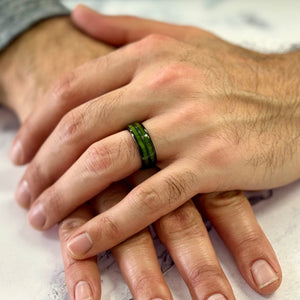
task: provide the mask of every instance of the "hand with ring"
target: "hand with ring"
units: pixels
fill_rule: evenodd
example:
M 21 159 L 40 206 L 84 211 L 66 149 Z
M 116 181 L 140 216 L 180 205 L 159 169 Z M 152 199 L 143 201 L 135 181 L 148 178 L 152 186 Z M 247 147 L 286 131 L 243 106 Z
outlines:
M 212 300 L 235 299 L 232 289 L 221 267 L 209 238 L 206 228 L 197 209 L 210 220 L 232 254 L 243 277 L 254 290 L 262 294 L 269 294 L 273 292 L 279 287 L 281 280 L 281 271 L 275 254 L 271 246 L 256 220 L 251 207 L 244 194 L 240 192 L 229 192 L 227 193 L 217 193 L 198 196 L 193 201 L 189 201 L 172 212 L 161 218 L 154 223 L 154 228 L 161 241 L 166 246 L 174 261 L 180 274 L 188 286 L 192 299 L 203 299 Z M 70 295 L 78 299 L 78 292 L 92 299 L 99 299 L 100 279 L 95 257 L 88 258 L 83 260 L 77 260 L 71 257 L 68 250 L 68 242 L 73 233 L 97 214 L 102 213 L 122 200 L 134 186 L 139 184 L 148 177 L 153 175 L 157 170 L 151 169 L 137 172 L 122 182 L 115 183 L 94 198 L 89 205 L 85 205 L 68 216 L 60 225 L 60 235 L 65 266 L 66 281 Z M 135 299 L 172 299 L 171 293 L 164 279 L 159 266 L 151 235 L 148 229 L 145 229 L 110 250 L 113 254 L 117 261 L 134 298 Z M 79 247 L 84 247 L 83 242 Z
M 175 26 L 131 18 L 98 16 L 81 8 L 74 12 L 74 19 L 83 28 L 84 17 L 90 18 L 85 29 L 91 34 L 115 45 L 130 44 L 113 53 L 85 65 L 61 80 L 51 92 L 51 102 L 38 110 L 34 118 L 29 119 L 19 132 L 12 157 L 16 163 L 24 163 L 30 160 L 49 132 L 49 128 L 67 113 L 31 162 L 21 182 L 18 197 L 20 201 L 34 202 L 29 216 L 32 224 L 39 229 L 47 229 L 83 203 L 103 190 L 112 183 L 130 175 L 142 166 L 140 149 L 146 143 L 133 140 L 128 131 L 119 131 L 136 122 L 141 123 L 147 128 L 156 150 L 157 164 L 161 170 L 134 189 L 119 203 L 78 229 L 72 237 L 77 237 L 85 233 L 93 243 L 86 253 L 73 253 L 78 258 L 88 257 L 113 246 L 175 209 L 199 193 L 240 189 L 256 189 L 282 185 L 299 178 L 299 131 L 297 98 L 285 91 L 290 88 L 288 78 L 277 91 L 274 87 L 273 75 L 285 68 L 298 68 L 294 61 L 298 54 L 274 55 L 267 56 L 232 46 L 199 29 Z M 51 124 L 39 127 L 34 125 L 47 117 Z M 102 30 L 95 32 L 96 25 Z M 147 36 L 152 33 L 162 34 Z

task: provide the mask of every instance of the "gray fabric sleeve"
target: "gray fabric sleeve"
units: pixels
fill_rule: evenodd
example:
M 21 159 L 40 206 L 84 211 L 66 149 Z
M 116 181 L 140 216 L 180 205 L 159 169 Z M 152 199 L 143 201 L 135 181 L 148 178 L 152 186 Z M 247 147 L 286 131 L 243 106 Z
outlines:
M 59 0 L 0 0 L 0 51 L 5 48 L 8 44 L 20 34 L 25 31 L 33 25 L 38 22 L 44 19 L 56 16 L 69 15 L 69 10 L 62 5 Z

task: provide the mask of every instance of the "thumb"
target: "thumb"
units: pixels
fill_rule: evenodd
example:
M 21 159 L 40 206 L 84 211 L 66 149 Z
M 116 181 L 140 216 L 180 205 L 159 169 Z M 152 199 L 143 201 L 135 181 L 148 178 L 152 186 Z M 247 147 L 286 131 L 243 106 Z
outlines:
M 89 35 L 94 38 L 116 46 L 121 46 L 138 40 L 150 34 L 156 33 L 166 35 L 183 41 L 198 36 L 199 38 L 199 33 L 208 34 L 204 30 L 189 26 L 181 26 L 130 16 L 107 16 L 99 13 L 83 5 L 78 5 L 73 11 L 71 17 L 76 26 Z

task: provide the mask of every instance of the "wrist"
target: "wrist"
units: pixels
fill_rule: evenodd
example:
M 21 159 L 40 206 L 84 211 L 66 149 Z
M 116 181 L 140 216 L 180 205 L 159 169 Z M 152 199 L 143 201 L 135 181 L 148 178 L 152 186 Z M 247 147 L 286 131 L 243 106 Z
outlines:
M 112 47 L 100 43 L 87 36 L 73 27 L 69 17 L 57 17 L 42 21 L 23 34 L 0 54 L 0 87 L 3 91 L 2 103 L 8 106 L 14 110 L 22 121 L 25 119 L 35 106 L 39 105 L 40 102 L 45 100 L 45 94 L 53 84 L 56 81 L 65 73 L 69 72 L 80 65 L 92 59 L 112 51 Z
M 62 30 L 56 31 L 58 26 L 62 27 L 67 25 L 68 17 L 59 17 L 45 20 L 40 22 L 21 35 L 0 53 L 0 89 L 2 92 L 1 103 L 13 109 L 19 116 L 22 115 L 25 105 L 29 106 L 34 103 L 37 98 L 44 93 L 45 85 L 40 83 L 40 71 L 44 70 L 47 74 L 52 75 L 47 70 L 48 60 L 51 60 L 51 47 L 50 43 L 54 41 L 54 36 Z M 53 78 L 49 78 L 49 83 L 53 81 Z
M 294 110 L 295 113 L 299 113 L 300 105 L 300 63 L 299 65 L 300 57 L 300 52 L 293 52 L 289 53 L 269 55 L 267 59 L 262 63 L 262 67 L 264 70 L 262 73 L 262 77 L 261 83 L 266 87 L 267 95 L 272 97 L 274 101 L 276 100 L 284 105 L 295 105 Z
M 261 54 L 245 50 L 241 51 L 241 55 L 236 55 L 236 48 L 234 55 L 228 55 L 224 57 L 231 60 L 225 69 L 226 73 L 224 82 L 225 94 L 243 103 L 238 113 L 240 115 L 247 114 L 247 128 L 252 128 L 259 133 L 259 139 L 247 143 L 253 147 L 257 147 L 257 153 L 260 153 L 259 149 L 265 149 L 264 155 L 258 156 L 254 155 L 252 161 L 255 161 L 255 165 L 265 163 L 269 167 L 279 166 L 287 173 L 282 172 L 283 178 L 287 178 L 287 183 L 300 178 L 300 78 L 300 52 L 296 52 L 283 54 Z
M 266 86 L 268 91 L 267 98 L 269 102 L 273 104 L 273 113 L 271 110 L 270 114 L 277 124 L 280 126 L 281 132 L 274 133 L 277 139 L 277 149 L 281 144 L 281 157 L 284 163 L 291 161 L 290 173 L 293 173 L 295 180 L 300 178 L 300 103 L 300 51 L 293 52 L 275 55 L 270 55 L 269 59 L 264 64 L 265 71 L 262 83 Z M 294 157 L 294 160 L 289 158 Z

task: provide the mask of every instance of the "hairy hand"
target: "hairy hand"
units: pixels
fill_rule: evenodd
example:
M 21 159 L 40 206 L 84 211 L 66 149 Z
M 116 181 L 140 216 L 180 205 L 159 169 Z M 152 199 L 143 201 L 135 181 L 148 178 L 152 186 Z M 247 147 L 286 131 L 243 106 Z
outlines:
M 217 171 L 210 186 L 200 180 L 210 175 L 197 161 L 205 162 L 210 150 L 214 150 L 208 164 L 216 162 L 216 169 L 220 171 L 223 164 L 220 141 L 232 142 L 236 139 L 217 135 L 223 124 L 227 125 L 225 132 L 230 129 L 231 121 L 240 122 L 234 119 L 241 106 L 235 107 L 233 97 L 240 87 L 248 88 L 249 80 L 231 77 L 242 68 L 238 63 L 264 61 L 263 56 L 228 44 L 207 33 L 195 28 L 179 27 L 131 18 L 119 18 L 99 17 L 86 12 L 86 30 L 94 36 L 117 46 L 134 41 L 153 32 L 159 32 L 165 35 L 151 36 L 101 59 L 97 59 L 64 77 L 47 93 L 45 105 L 40 104 L 22 128 L 16 140 L 22 155 L 12 155 L 17 163 L 23 163 L 30 160 L 64 114 L 68 113 L 59 126 L 31 163 L 20 186 L 27 194 L 26 198 L 30 204 L 42 193 L 32 209 L 44 202 L 43 198 L 50 196 L 60 200 L 54 203 L 58 219 L 69 210 L 67 198 L 75 201 L 71 210 L 79 205 L 78 197 L 87 197 L 81 193 L 85 191 L 94 195 L 110 185 L 116 170 L 99 178 L 95 172 L 98 191 L 92 181 L 82 181 L 83 187 L 76 180 L 84 179 L 84 172 L 68 178 L 75 180 L 65 185 L 67 193 L 72 186 L 81 190 L 77 193 L 74 188 L 71 196 L 56 188 L 61 185 L 56 185 L 45 194 L 43 190 L 55 182 L 77 159 L 91 143 L 125 127 L 123 123 L 146 119 L 158 121 L 150 132 L 157 132 L 153 136 L 162 169 L 176 162 L 174 170 L 183 168 L 182 175 L 192 163 L 195 173 L 203 172 L 198 183 L 186 181 L 188 189 L 193 185 L 204 190 L 228 184 Z M 154 213 L 163 215 L 155 224 L 161 224 L 156 228 L 175 259 L 193 295 L 208 295 L 214 292 L 221 292 L 231 299 L 233 294 L 206 238 L 201 248 L 207 260 L 196 255 L 199 244 L 190 241 L 185 230 L 199 229 L 194 237 L 203 241 L 205 231 L 196 210 L 190 202 L 169 214 L 165 214 L 187 200 L 174 193 L 187 187 L 176 178 L 179 174 L 175 172 L 173 177 L 165 176 L 168 190 L 155 191 L 149 195 L 165 196 L 169 191 L 172 196 L 165 199 L 174 206 L 165 207 L 158 197 L 152 205 L 149 196 L 139 203 L 140 199 L 133 200 L 131 208 L 143 203 L 149 211 L 142 208 L 140 216 L 127 214 L 119 219 L 124 225 L 117 224 L 112 213 L 122 209 L 122 201 L 105 212 L 98 209 L 102 214 L 92 220 L 93 214 L 85 207 L 75 212 L 62 223 L 61 230 L 62 246 L 66 265 L 69 290 L 74 293 L 79 276 L 82 280 L 88 269 L 79 266 L 91 264 L 95 268 L 94 258 L 77 263 L 70 255 L 79 256 L 67 250 L 71 238 L 85 231 L 96 243 L 84 257 L 90 257 L 122 240 L 141 229 L 157 218 Z M 222 194 L 198 199 L 232 252 L 243 275 L 252 287 L 262 293 L 269 293 L 279 286 L 281 276 L 279 266 L 274 253 L 258 225 L 243 194 L 233 194 L 226 197 Z M 140 166 L 139 156 L 131 139 L 129 152 L 135 161 L 130 162 L 128 174 Z M 262 258 L 272 267 L 265 266 L 265 271 L 274 278 L 266 286 L 260 271 L 254 271 L 262 267 Z M 203 276 L 205 269 L 210 275 L 220 279 L 213 289 Z M 117 230 L 107 238 L 100 235 L 99 228 L 109 233 L 112 225 Z M 175 225 L 178 229 L 176 238 L 166 235 Z M 138 288 L 134 288 L 133 276 L 127 279 L 134 293 L 138 293 Z M 231 84 L 237 88 L 232 94 L 223 93 Z M 106 94 L 79 107 L 70 113 L 71 109 L 91 99 Z M 73 15 L 76 22 L 84 27 L 80 15 Z M 123 94 L 126 90 L 134 97 L 128 102 L 122 101 L 129 96 Z M 223 63 L 222 50 L 228 60 L 228 71 Z M 133 258 L 132 262 L 142 274 L 144 270 Z M 130 228 L 132 215 L 139 226 Z M 235 226 L 224 226 L 235 216 Z M 98 272 L 93 272 L 94 283 L 99 281 Z M 134 119 L 134 113 L 147 114 L 147 118 L 140 116 Z M 185 248 L 190 250 L 183 255 L 181 244 L 186 244 Z M 97 156 L 92 155 L 94 166 L 98 166 Z M 101 129 L 94 118 L 103 119 Z M 224 99 L 233 104 L 222 107 Z M 190 160 L 182 159 L 191 153 L 195 150 Z M 136 195 L 140 185 L 128 195 Z M 131 120 L 123 114 L 125 106 Z M 194 219 L 185 218 L 187 210 Z M 53 142 L 52 153 L 49 157 L 49 146 Z M 152 285 L 147 285 L 152 292 L 157 290 Z M 162 205 L 162 210 L 156 209 L 155 204 Z M 79 270 L 78 276 L 74 276 L 73 270 Z M 169 131 L 168 141 L 162 142 Z M 80 221 L 72 224 L 72 217 Z M 26 199 L 19 193 L 18 200 Z M 208 105 L 211 100 L 217 107 Z M 230 152 L 226 147 L 224 157 Z M 150 257 L 154 252 L 148 247 Z M 257 253 L 257 241 L 261 248 Z M 237 234 L 236 228 L 244 229 Z M 129 200 L 125 192 L 122 197 Z M 165 296 L 169 291 L 164 287 Z M 86 132 L 79 130 L 85 126 Z M 46 154 L 48 163 L 44 165 Z M 124 262 L 129 258 L 124 254 Z M 160 276 L 159 282 L 165 286 Z M 93 135 L 93 130 L 100 131 Z M 136 105 L 134 111 L 129 109 Z M 204 154 L 199 156 L 200 149 Z M 105 191 L 99 195 L 107 195 Z M 157 102 L 152 100 L 157 96 Z
M 221 300 L 225 299 L 230 300 L 235 299 L 232 289 L 220 265 L 201 216 L 202 215 L 209 219 L 231 252 L 242 275 L 249 285 L 256 291 L 262 294 L 269 294 L 273 292 L 279 287 L 282 275 L 276 255 L 254 216 L 251 206 L 243 193 L 237 191 L 225 193 L 217 193 L 198 196 L 194 199 L 194 203 L 190 200 L 180 207 L 156 221 L 153 225 L 158 237 L 168 250 L 178 270 L 188 287 L 193 299 Z M 152 169 L 137 172 L 124 181 L 113 184 L 80 210 L 74 212 L 61 223 L 60 228 L 62 240 L 62 251 L 65 263 L 67 283 L 70 291 L 77 290 L 75 286 L 78 278 L 88 283 L 91 288 L 89 292 L 93 299 L 98 299 L 95 287 L 95 282 L 99 282 L 99 275 L 94 257 L 83 260 L 76 260 L 70 254 L 70 250 L 81 251 L 88 249 L 90 243 L 85 234 L 77 236 L 75 243 L 69 244 L 70 239 L 77 230 L 96 215 L 103 213 L 113 206 L 117 205 L 133 188 L 158 170 Z M 126 281 L 135 299 L 173 299 L 160 269 L 150 233 L 148 229 L 145 229 L 111 249 L 118 263 Z M 112 239 L 118 231 L 114 226 L 98 233 Z M 90 210 L 92 206 L 94 213 Z M 103 225 L 99 223 L 100 229 Z
M 65 115 L 29 165 L 22 180 L 21 187 L 25 183 L 28 188 L 26 197 L 32 201 L 39 195 L 31 210 L 30 221 L 36 228 L 47 229 L 79 206 L 114 182 L 126 177 L 141 167 L 140 155 L 130 133 L 122 130 L 130 123 L 141 120 L 149 131 L 157 151 L 158 165 L 162 170 L 137 187 L 115 208 L 110 211 L 121 228 L 140 210 L 140 215 L 133 226 L 119 237 L 125 238 L 172 210 L 199 193 L 240 189 L 260 189 L 282 185 L 299 178 L 299 99 L 293 94 L 283 92 L 295 82 L 290 82 L 287 73 L 283 76 L 286 66 L 291 66 L 293 56 L 277 55 L 266 56 L 231 45 L 206 32 L 196 28 L 189 28 L 124 17 L 97 17 L 98 26 L 92 23 L 93 17 L 89 15 L 89 24 L 93 29 L 100 28 L 99 33 L 106 41 L 110 39 L 115 44 L 132 43 L 110 54 L 82 66 L 59 81 L 51 91 L 52 98 L 21 128 L 15 142 L 21 154 L 16 161 L 25 163 L 34 154 L 49 126 L 37 126 L 45 118 L 57 121 Z M 111 246 L 115 243 L 111 240 L 112 245 L 100 242 L 104 248 Z M 141 30 L 146 37 L 135 42 L 141 35 Z M 149 35 L 153 30 L 162 33 Z M 59 213 L 52 210 L 59 205 Z M 282 89 L 277 88 L 282 82 Z
M 114 48 L 105 44 L 98 42 L 77 30 L 72 24 L 69 17 L 55 17 L 41 22 L 23 34 L 18 38 L 0 54 L 0 82 L 1 96 L 0 101 L 14 110 L 22 122 L 42 103 L 51 98 L 45 96 L 45 92 L 65 73 L 71 71 L 76 67 L 94 58 L 110 52 Z
M 21 129 L 15 142 L 23 152 L 22 162 L 28 161 L 40 145 L 41 137 L 49 128 L 47 121 L 45 126 L 37 126 L 46 115 L 54 121 L 66 114 L 30 163 L 21 182 L 17 196 L 20 201 L 34 202 L 29 213 L 29 220 L 34 227 L 44 230 L 52 226 L 82 204 L 115 182 L 130 175 L 141 167 L 140 155 L 130 133 L 123 130 L 127 124 L 137 121 L 143 122 L 150 133 L 157 151 L 159 172 L 135 188 L 118 204 L 80 228 L 76 234 L 88 232 L 94 242 L 93 246 L 84 256 L 93 255 L 115 245 L 181 205 L 199 193 L 240 189 L 258 189 L 282 185 L 299 178 L 299 99 L 293 94 L 284 92 L 295 80 L 290 81 L 285 68 L 292 67 L 293 57 L 298 54 L 268 56 L 248 51 L 229 44 L 208 33 L 196 28 L 189 28 L 133 18 L 98 16 L 89 11 L 86 16 L 92 29 L 100 28 L 98 35 L 115 44 L 132 43 L 112 53 L 82 66 L 58 82 L 50 94 L 56 97 L 47 102 Z M 120 229 L 114 238 L 98 238 L 99 227 L 103 229 L 111 224 Z M 147 36 L 141 40 L 135 41 L 141 37 L 141 33 Z M 148 35 L 154 31 L 161 34 Z M 111 222 L 105 225 L 107 218 Z

